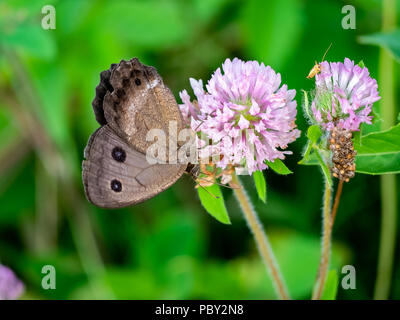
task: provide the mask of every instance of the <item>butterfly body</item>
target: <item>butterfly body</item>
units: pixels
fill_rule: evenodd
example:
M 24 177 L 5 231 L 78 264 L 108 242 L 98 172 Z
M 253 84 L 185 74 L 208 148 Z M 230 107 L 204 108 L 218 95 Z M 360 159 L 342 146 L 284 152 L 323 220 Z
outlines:
M 128 61 L 123 60 L 118 64 L 112 64 L 109 70 L 103 71 L 100 76 L 100 83 L 96 89 L 96 96 L 92 103 L 96 118 L 101 127 L 92 134 L 85 149 L 82 170 L 82 176 L 86 196 L 90 202 L 100 207 L 109 208 L 118 208 L 140 203 L 156 195 L 174 184 L 183 174 L 188 167 L 187 163 L 175 163 L 170 161 L 168 146 L 166 152 L 157 154 L 155 158 L 149 158 L 147 150 L 153 142 L 146 139 L 149 130 L 154 129 L 162 130 L 166 135 L 167 141 L 173 140 L 177 141 L 177 133 L 184 128 L 183 120 L 174 96 L 153 67 L 145 66 L 135 58 Z M 169 130 L 171 121 L 176 123 L 177 130 Z

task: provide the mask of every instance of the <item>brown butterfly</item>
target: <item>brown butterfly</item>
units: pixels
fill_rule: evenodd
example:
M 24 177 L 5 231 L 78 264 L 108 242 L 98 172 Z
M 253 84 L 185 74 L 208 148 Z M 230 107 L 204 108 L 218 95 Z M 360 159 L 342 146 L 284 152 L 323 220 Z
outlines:
M 92 103 L 96 119 L 101 126 L 91 136 L 85 149 L 82 170 L 82 175 L 85 192 L 87 199 L 97 206 L 107 208 L 119 208 L 139 203 L 153 197 L 166 189 L 176 182 L 186 172 L 194 172 L 198 175 L 198 166 L 186 163 L 170 163 L 168 150 L 162 160 L 167 163 L 150 164 L 146 156 L 146 151 L 153 142 L 145 140 L 149 129 L 162 129 L 166 134 L 167 139 L 176 139 L 176 132 L 169 132 L 169 121 L 175 121 L 177 125 L 177 132 L 184 128 L 184 123 L 177 103 L 171 91 L 164 83 L 155 68 L 141 64 L 136 57 L 128 61 L 121 60 L 120 64 L 112 64 L 109 70 L 100 73 L 100 83 L 96 88 L 96 95 Z

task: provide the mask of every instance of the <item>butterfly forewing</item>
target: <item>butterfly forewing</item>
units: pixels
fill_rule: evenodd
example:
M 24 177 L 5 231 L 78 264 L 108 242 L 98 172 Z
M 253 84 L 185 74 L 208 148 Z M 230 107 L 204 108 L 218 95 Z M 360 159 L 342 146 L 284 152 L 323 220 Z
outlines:
M 183 174 L 187 165 L 183 164 L 169 164 L 169 158 L 168 142 L 165 146 L 167 152 L 155 155 L 168 164 L 152 164 L 147 161 L 146 156 L 147 149 L 155 142 L 147 139 L 148 132 L 153 129 L 159 129 L 163 131 L 167 142 L 171 139 L 177 142 L 176 135 L 184 126 L 181 114 L 173 94 L 164 84 L 156 69 L 141 64 L 137 58 L 126 61 L 122 60 L 119 64 L 112 64 L 109 70 L 103 71 L 100 76 L 100 83 L 96 89 L 96 96 L 92 103 L 97 120 L 103 126 L 91 136 L 85 151 L 85 159 L 83 165 L 83 180 L 86 194 L 88 199 L 97 206 L 109 208 L 123 207 L 145 201 L 169 187 Z M 175 130 L 169 130 L 171 121 L 175 124 Z
M 152 129 L 162 129 L 166 136 L 166 141 L 168 141 L 170 135 L 176 135 L 176 132 L 169 132 L 170 122 L 175 121 L 178 132 L 183 128 L 183 121 L 176 101 L 170 90 L 165 86 L 161 78 L 155 68 L 143 65 L 136 58 L 129 61 L 123 61 L 116 66 L 112 67 L 109 80 L 110 85 L 112 89 L 107 91 L 104 97 L 103 104 L 104 116 L 106 121 L 115 132 L 129 143 L 137 150 L 145 153 L 147 149 L 153 142 L 147 139 L 148 132 Z M 166 161 L 169 159 L 165 158 L 159 160 Z M 166 147 L 168 151 L 168 143 Z M 166 155 L 169 154 L 167 150 Z

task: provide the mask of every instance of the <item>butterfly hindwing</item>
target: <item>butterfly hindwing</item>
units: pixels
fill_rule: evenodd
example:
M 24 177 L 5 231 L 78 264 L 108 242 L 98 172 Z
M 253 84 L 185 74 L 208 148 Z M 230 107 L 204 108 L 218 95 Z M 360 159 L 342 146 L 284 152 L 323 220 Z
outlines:
M 149 164 L 146 155 L 134 149 L 127 143 L 117 135 L 109 125 L 104 125 L 95 132 L 91 137 L 85 150 L 85 156 L 86 160 L 83 161 L 83 181 L 86 195 L 89 201 L 100 207 L 109 208 L 117 208 L 131 205 L 142 202 L 154 196 L 169 187 L 179 179 L 185 170 L 186 165 L 178 164 Z

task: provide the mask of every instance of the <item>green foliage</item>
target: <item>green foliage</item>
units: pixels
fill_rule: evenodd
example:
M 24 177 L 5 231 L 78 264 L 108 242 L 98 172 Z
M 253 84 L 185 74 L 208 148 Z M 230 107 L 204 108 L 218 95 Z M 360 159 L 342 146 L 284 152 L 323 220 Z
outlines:
M 267 161 L 264 162 L 268 165 L 268 167 L 277 173 L 281 175 L 287 175 L 293 173 L 283 162 L 281 159 L 275 159 L 273 162 Z
M 359 144 L 357 145 L 361 144 L 362 128 L 362 124 L 361 127 L 359 131 L 357 131 L 353 132 L 353 136 L 352 139 L 354 144 Z
M 260 199 L 265 203 L 266 201 L 266 183 L 264 175 L 262 171 L 254 171 L 252 175 L 253 177 L 257 192 Z
M 303 159 L 299 161 L 299 164 L 306 165 L 319 165 L 330 187 L 333 185 L 331 174 L 326 162 L 328 158 L 326 155 L 327 151 L 323 149 L 318 145 L 318 141 L 319 141 L 322 135 L 321 128 L 317 125 L 313 125 L 308 128 L 307 133 L 308 142 L 305 151 L 303 155 Z
M 320 126 L 316 125 L 313 125 L 309 127 L 307 131 L 307 136 L 311 143 L 316 144 L 321 136 L 322 134 L 322 132 Z
M 26 285 L 26 299 L 114 299 L 119 298 L 134 299 L 274 299 L 275 295 L 268 276 L 230 191 L 225 194 L 226 206 L 231 214 L 232 226 L 228 228 L 203 213 L 191 179 L 183 178 L 168 190 L 143 204 L 120 210 L 103 210 L 90 205 L 84 197 L 80 169 L 84 147 L 90 135 L 98 126 L 91 106 L 100 73 L 112 63 L 138 56 L 144 63 L 155 66 L 180 103 L 178 91 L 189 88 L 189 76 L 206 81 L 227 57 L 257 60 L 273 67 L 290 89 L 311 88 L 312 82 L 304 77 L 334 38 L 334 45 L 326 57 L 331 61 L 343 61 L 343 57 L 363 58 L 373 76 L 377 77 L 377 51 L 354 45 L 354 32 L 342 29 L 340 25 L 342 3 L 337 1 L 231 1 L 227 0 L 149 1 L 13 0 L 0 3 L 0 261 L 12 267 Z M 306 166 L 296 166 L 296 174 L 281 177 L 273 174 L 269 176 L 268 205 L 254 201 L 257 210 L 264 221 L 293 298 L 305 299 L 309 297 L 319 261 L 320 237 L 316 223 L 320 208 L 321 180 L 318 172 Z M 351 261 L 371 261 L 367 248 L 376 246 L 374 237 L 370 237 L 378 223 L 376 212 L 380 211 L 379 188 L 369 188 L 380 183 L 377 176 L 360 175 L 344 190 L 334 236 L 341 239 L 341 245 L 333 245 L 332 269 Z M 365 263 L 357 273 L 360 280 L 356 290 L 339 291 L 339 298 L 369 299 L 376 265 Z M 379 19 L 370 19 L 380 8 L 376 1 L 360 1 L 357 10 L 357 34 L 380 29 Z M 57 290 L 42 290 L 40 268 L 46 264 L 55 265 L 57 272 Z M 56 30 L 41 30 L 41 7 L 53 3 L 57 15 Z M 62 161 L 60 167 L 63 179 L 45 165 L 48 161 L 48 143 Z M 299 139 L 288 147 L 294 153 L 284 161 L 292 169 L 296 163 L 305 139 Z M 37 119 L 33 132 L 20 120 L 19 115 Z M 309 126 L 299 111 L 296 124 L 304 132 Z M 307 164 L 318 164 L 313 145 L 309 144 L 310 150 Z M 400 282 L 393 280 L 392 299 L 399 299 Z M 322 158 L 326 153 L 317 142 Z M 285 233 L 282 228 L 299 231 Z M 36 144 L 29 139 L 33 136 L 38 139 Z M 259 197 L 255 190 L 249 197 Z M 34 89 L 26 91 L 26 85 Z
M 389 50 L 396 60 L 400 63 L 400 30 L 397 29 L 390 32 L 386 32 L 376 33 L 369 35 L 359 36 L 359 42 L 363 44 L 376 45 L 383 47 Z
M 360 143 L 355 143 L 355 150 L 357 151 L 356 162 L 356 171 L 360 173 L 376 175 L 383 174 L 400 173 L 400 124 L 384 131 L 371 133 L 361 137 Z
M 333 184 L 332 179 L 329 168 L 328 167 L 325 160 L 322 157 L 319 148 L 314 146 L 314 153 L 320 166 L 327 181 L 330 187 L 332 187 Z
M 230 219 L 227 211 L 222 193 L 219 186 L 216 183 L 211 186 L 205 187 L 198 187 L 198 193 L 201 203 L 206 211 L 212 216 L 219 221 L 225 224 L 231 224 Z
M 398 173 L 400 172 L 400 125 L 397 125 L 384 131 L 370 133 L 366 135 L 356 134 L 353 136 L 354 147 L 357 152 L 355 163 L 356 163 L 356 172 L 365 174 L 376 175 Z M 324 163 L 323 158 L 327 158 L 323 154 L 327 152 L 321 149 L 314 144 L 309 142 L 305 151 L 303 159 L 298 163 L 305 165 L 320 165 L 327 179 L 329 175 L 329 169 Z

